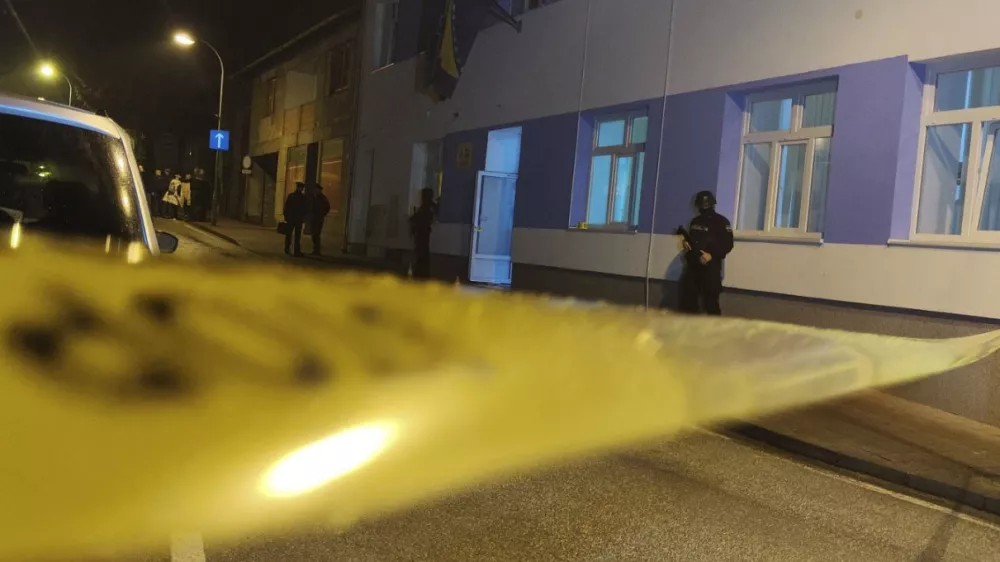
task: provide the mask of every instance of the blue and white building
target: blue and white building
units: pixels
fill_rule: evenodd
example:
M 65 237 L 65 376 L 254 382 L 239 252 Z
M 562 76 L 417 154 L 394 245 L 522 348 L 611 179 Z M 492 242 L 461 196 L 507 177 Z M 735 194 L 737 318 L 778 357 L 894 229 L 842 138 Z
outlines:
M 632 303 L 670 303 L 680 271 L 676 227 L 690 220 L 692 195 L 705 188 L 716 193 L 720 211 L 734 221 L 737 244 L 725 267 L 726 314 L 911 336 L 947 336 L 981 331 L 1000 319 L 1000 141 L 1000 2 L 981 0 L 514 0 L 522 31 L 497 22 L 480 32 L 453 99 L 435 103 L 416 87 L 429 59 L 419 53 L 427 44 L 421 0 L 367 0 L 359 135 L 352 189 L 351 242 L 365 244 L 370 254 L 405 256 L 411 247 L 406 220 L 423 186 L 441 190 L 441 215 L 432 240 L 435 270 L 444 278 L 464 277 L 521 288 Z M 904 397 L 1000 426 L 1000 362 L 995 361 L 895 391 Z

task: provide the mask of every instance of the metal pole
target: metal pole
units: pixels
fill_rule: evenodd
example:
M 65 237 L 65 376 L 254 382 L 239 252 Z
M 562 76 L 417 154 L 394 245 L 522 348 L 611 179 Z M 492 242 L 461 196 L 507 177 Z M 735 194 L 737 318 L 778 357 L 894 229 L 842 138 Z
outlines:
M 657 158 L 656 172 L 653 185 L 654 190 L 652 215 L 647 256 L 644 293 L 644 304 L 646 311 L 650 309 L 651 304 L 650 300 L 652 268 L 656 222 L 656 215 L 659 191 L 659 183 L 663 166 L 663 158 L 667 127 L 667 106 L 669 95 L 671 65 L 674 45 L 675 17 L 677 0 L 672 0 L 669 11 L 670 20 L 668 34 L 664 82 L 663 105 L 661 110 L 660 135 Z
M 62 74 L 63 77 L 66 81 L 69 87 L 69 98 L 68 105 L 72 107 L 73 105 L 73 87 L 71 82 L 67 76 L 63 75 Z
M 216 225 L 218 221 L 218 214 L 221 168 L 222 157 L 221 150 L 216 150 L 214 178 L 211 207 L 211 224 Z M 222 127 L 223 102 L 225 75 L 225 68 L 223 60 L 218 51 L 207 41 L 201 40 L 216 56 L 220 65 L 221 72 L 220 77 L 219 100 L 217 118 L 217 129 L 221 131 Z

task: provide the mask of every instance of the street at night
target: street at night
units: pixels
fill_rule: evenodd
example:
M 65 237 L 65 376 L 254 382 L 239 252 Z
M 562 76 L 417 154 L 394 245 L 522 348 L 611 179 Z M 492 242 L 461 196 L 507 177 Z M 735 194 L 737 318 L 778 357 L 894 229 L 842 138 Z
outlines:
M 713 433 L 697 433 L 680 441 L 588 461 L 478 489 L 428 507 L 363 525 L 340 534 L 318 530 L 294 537 L 262 540 L 233 548 L 207 548 L 209 562 L 318 561 L 504 561 L 545 560 L 588 561 L 867 561 L 932 560 L 936 561 L 989 560 L 1000 547 L 1000 526 L 942 507 L 762 451 Z
M 0 340 L 0 562 L 399 562 L 836 561 L 993 562 L 1000 559 L 1000 77 L 999 4 L 973 0 L 767 0 L 0 0 Z

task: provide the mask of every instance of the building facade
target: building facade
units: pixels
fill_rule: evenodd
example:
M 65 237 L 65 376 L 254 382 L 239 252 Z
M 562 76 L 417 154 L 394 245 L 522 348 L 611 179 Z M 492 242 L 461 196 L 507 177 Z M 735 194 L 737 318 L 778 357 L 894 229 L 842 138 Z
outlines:
M 246 145 L 252 164 L 249 174 L 240 176 L 233 172 L 229 176 L 242 196 L 236 198 L 236 214 L 245 221 L 270 226 L 282 221 L 284 198 L 294 190 L 296 182 L 316 183 L 322 186 L 332 208 L 322 234 L 328 248 L 344 246 L 348 216 L 352 160 L 357 124 L 360 14 L 356 10 L 332 16 L 327 24 L 319 25 L 240 72 L 246 86 L 248 105 L 240 116 L 247 121 L 234 128 L 234 135 Z M 234 172 L 241 167 L 242 153 L 236 153 L 237 160 L 230 165 Z
M 693 194 L 706 189 L 716 193 L 720 212 L 732 219 L 737 242 L 725 268 L 724 310 L 731 315 L 909 336 L 943 337 L 982 331 L 1000 321 L 997 275 L 1000 271 L 1000 42 L 992 32 L 1000 4 L 978 0 L 854 0 L 568 0 L 517 3 L 522 32 L 502 24 L 487 26 L 479 35 L 452 99 L 436 103 L 413 87 L 428 59 L 420 55 L 424 4 L 418 0 L 369 0 L 366 11 L 362 112 L 353 200 L 364 219 L 352 223 L 350 238 L 376 254 L 405 255 L 411 246 L 405 220 L 423 186 L 440 190 L 440 221 L 433 234 L 434 267 L 443 279 L 460 275 L 525 289 L 657 306 L 672 304 L 682 266 L 676 228 L 691 219 Z M 1000 362 L 996 361 L 895 390 L 900 396 L 1000 426 Z

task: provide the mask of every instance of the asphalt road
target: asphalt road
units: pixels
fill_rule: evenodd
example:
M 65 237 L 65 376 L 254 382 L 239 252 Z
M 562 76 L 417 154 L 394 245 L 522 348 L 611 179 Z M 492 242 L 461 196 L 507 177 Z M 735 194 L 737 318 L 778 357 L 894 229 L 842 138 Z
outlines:
M 996 561 L 1000 555 L 1000 526 L 822 470 L 815 469 L 716 434 L 696 433 L 684 439 L 581 463 L 480 488 L 465 495 L 337 534 L 318 530 L 295 537 L 247 542 L 233 549 L 208 547 L 208 562 L 428 561 L 453 562 L 504 561 L 806 561 Z
M 1000 561 L 1000 525 L 822 469 L 713 433 L 697 432 L 677 441 L 661 443 L 483 486 L 465 494 L 341 532 L 316 528 L 280 538 L 247 537 L 237 545 L 207 544 L 204 552 L 196 540 L 173 544 L 173 562 L 403 562 L 658 561 L 920 561 Z M 210 259 L 250 257 L 232 245 L 178 223 L 168 228 L 183 238 L 175 259 Z

